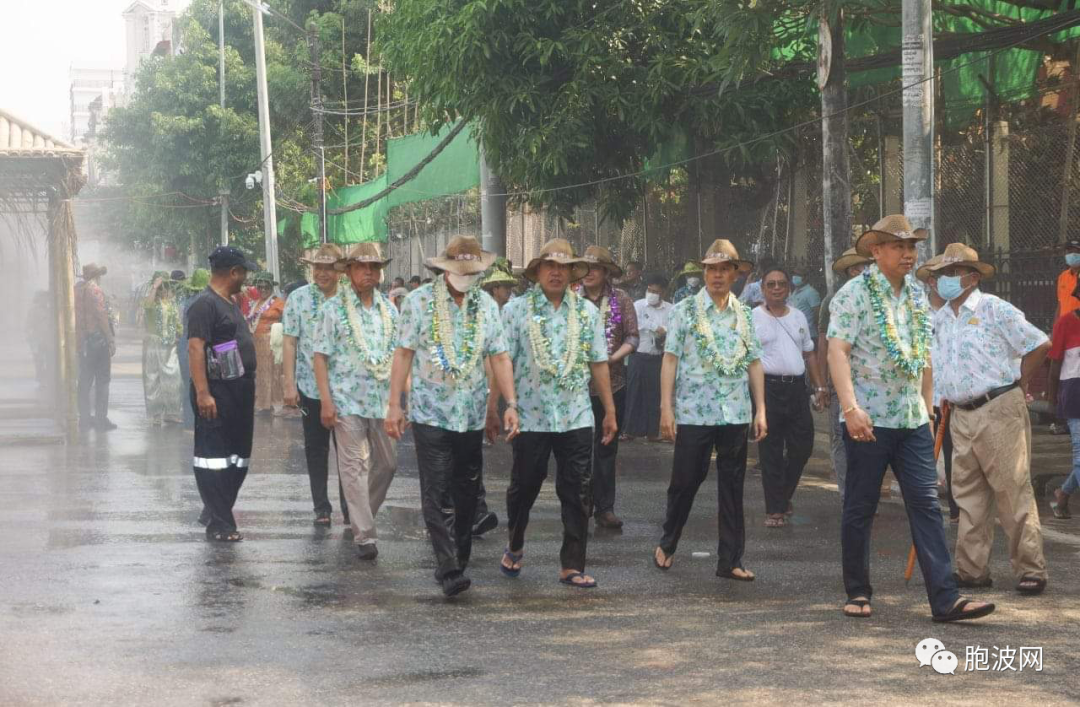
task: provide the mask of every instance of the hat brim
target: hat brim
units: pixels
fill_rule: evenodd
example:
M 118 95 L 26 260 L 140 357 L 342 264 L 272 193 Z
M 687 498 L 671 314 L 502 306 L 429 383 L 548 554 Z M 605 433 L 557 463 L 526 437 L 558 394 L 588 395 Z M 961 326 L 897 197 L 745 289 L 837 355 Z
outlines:
M 576 282 L 584 278 L 588 273 L 590 263 L 582 258 L 561 258 L 537 257 L 530 262 L 523 273 L 524 277 L 531 282 L 536 282 L 536 276 L 537 270 L 540 264 L 545 261 L 561 264 L 565 264 L 571 266 L 571 282 Z
M 481 251 L 480 259 L 476 260 L 459 260 L 443 257 L 433 257 L 425 260 L 424 266 L 432 271 L 448 272 L 452 274 L 465 276 L 478 274 L 487 271 L 495 262 L 498 256 L 496 254 L 485 251 Z
M 710 265 L 729 263 L 736 266 L 736 271 L 741 274 L 749 273 L 753 269 L 754 263 L 750 261 L 728 258 L 711 258 L 700 261 L 703 267 Z
M 918 271 L 926 271 L 926 279 L 934 273 L 945 268 L 953 266 L 962 266 L 971 268 L 979 272 L 982 277 L 988 279 L 993 278 L 996 273 L 996 267 L 988 263 L 984 263 L 980 261 L 952 261 L 948 262 L 942 262 L 930 265 L 923 265 Z
M 370 259 L 345 258 L 335 262 L 334 267 L 337 271 L 342 272 L 346 271 L 349 265 L 353 263 L 371 263 L 380 265 L 380 267 L 384 267 L 392 261 L 392 258 L 380 259 Z
M 515 286 L 519 283 L 513 276 L 509 275 L 501 271 L 494 274 L 481 283 L 481 287 L 498 286 L 502 285 L 509 286 Z
M 872 258 L 871 246 L 883 243 L 904 240 L 909 240 L 919 242 L 926 240 L 928 236 L 928 232 L 924 229 L 915 229 L 910 238 L 900 238 L 894 234 L 888 232 L 875 230 L 871 229 L 863 233 L 858 239 L 855 246 L 857 254 L 868 258 Z
M 339 260 L 332 258 L 317 259 L 311 258 L 299 258 L 300 262 L 311 266 L 322 265 L 335 266 Z
M 612 279 L 620 279 L 624 276 L 624 272 L 621 267 L 614 263 L 596 260 L 596 261 L 583 258 L 590 268 L 595 267 L 604 268 Z
M 845 274 L 848 269 L 854 266 L 861 265 L 868 265 L 873 262 L 870 258 L 856 254 L 842 256 L 835 261 L 832 266 L 833 271 L 838 274 Z

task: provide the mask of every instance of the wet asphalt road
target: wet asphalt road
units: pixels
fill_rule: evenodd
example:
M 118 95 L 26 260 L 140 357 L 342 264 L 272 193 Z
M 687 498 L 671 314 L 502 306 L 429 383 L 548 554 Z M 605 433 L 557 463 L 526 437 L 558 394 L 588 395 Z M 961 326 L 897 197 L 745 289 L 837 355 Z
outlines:
M 746 488 L 748 531 L 746 564 L 759 575 L 754 584 L 715 579 L 716 495 L 712 476 L 703 486 L 672 570 L 663 574 L 652 566 L 650 553 L 659 536 L 671 447 L 633 443 L 621 449 L 618 513 L 627 521 L 622 533 L 598 531 L 590 538 L 588 570 L 601 584 L 591 593 L 557 585 L 560 515 L 551 483 L 546 486 L 531 517 L 523 576 L 509 581 L 497 571 L 503 527 L 474 546 L 471 592 L 445 601 L 432 579 L 434 564 L 420 518 L 414 450 L 408 442 L 400 450 L 401 467 L 378 519 L 380 556 L 375 564 L 359 563 L 337 512 L 329 532 L 313 528 L 299 419 L 259 419 L 256 457 L 238 503 L 238 520 L 248 540 L 235 546 L 209 544 L 195 521 L 200 506 L 190 467 L 191 435 L 177 428 L 151 429 L 142 420 L 137 346 L 127 340 L 115 365 L 113 417 L 122 427 L 111 433 L 87 433 L 76 446 L 0 447 L 0 704 L 195 704 L 565 703 L 894 702 L 1065 703 L 1079 696 L 1080 543 L 1070 522 L 1045 520 L 1052 583 L 1042 598 L 1020 598 L 1014 591 L 1000 531 L 991 569 L 999 585 L 977 596 L 1000 603 L 993 618 L 973 625 L 932 625 L 921 582 L 906 586 L 901 575 L 910 538 L 900 504 L 884 503 L 874 531 L 875 617 L 867 622 L 841 617 L 838 497 L 816 458 L 795 499 L 794 525 L 781 530 L 765 530 L 760 475 L 749 473 Z M 964 672 L 966 646 L 1043 648 L 1043 670 Z M 913 647 L 932 635 L 960 657 L 954 677 L 918 667 Z M 501 521 L 510 450 L 501 444 L 487 451 L 486 480 Z

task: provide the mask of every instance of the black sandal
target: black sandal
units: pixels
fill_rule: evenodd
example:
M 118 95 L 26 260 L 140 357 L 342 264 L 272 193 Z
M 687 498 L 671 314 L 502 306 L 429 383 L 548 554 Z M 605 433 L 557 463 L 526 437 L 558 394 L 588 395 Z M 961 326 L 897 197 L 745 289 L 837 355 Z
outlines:
M 239 532 L 235 531 L 230 532 L 220 531 L 208 533 L 208 539 L 215 542 L 222 542 L 233 543 L 242 541 L 244 538 Z
M 739 581 L 748 582 L 753 582 L 757 577 L 741 566 L 722 571 L 718 569 L 715 576 Z M 737 575 L 734 573 L 734 569 L 739 569 L 746 573 L 745 575 Z
M 866 599 L 853 599 L 846 602 L 842 610 L 845 617 L 852 618 L 871 618 L 873 613 L 867 614 L 863 612 L 864 608 L 871 606 L 871 602 Z M 859 608 L 859 613 L 850 613 L 846 610 L 848 606 L 855 606 Z
M 981 618 L 993 613 L 996 607 L 993 603 L 987 603 L 983 607 L 969 611 L 964 611 L 965 607 L 973 601 L 969 599 L 962 599 L 946 614 L 933 616 L 933 621 L 939 623 L 953 622 L 964 620 L 971 620 Z
M 329 514 L 321 514 L 314 519 L 313 523 L 317 526 L 322 526 L 327 527 L 331 525 L 331 518 Z
M 1042 593 L 1045 589 L 1047 583 L 1046 579 L 1037 578 L 1024 575 L 1018 583 L 1016 588 L 1019 593 L 1026 595 L 1037 595 Z M 1025 587 L 1025 584 L 1030 585 Z

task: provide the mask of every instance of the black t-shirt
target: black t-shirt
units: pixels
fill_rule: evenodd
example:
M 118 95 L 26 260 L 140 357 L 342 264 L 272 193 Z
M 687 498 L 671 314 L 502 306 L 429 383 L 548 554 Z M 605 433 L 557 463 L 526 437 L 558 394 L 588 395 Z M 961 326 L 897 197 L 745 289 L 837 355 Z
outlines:
M 188 306 L 186 314 L 187 337 L 203 339 L 210 347 L 236 339 L 246 375 L 253 374 L 256 368 L 256 356 L 254 342 L 246 321 L 237 305 L 224 299 L 208 286 Z

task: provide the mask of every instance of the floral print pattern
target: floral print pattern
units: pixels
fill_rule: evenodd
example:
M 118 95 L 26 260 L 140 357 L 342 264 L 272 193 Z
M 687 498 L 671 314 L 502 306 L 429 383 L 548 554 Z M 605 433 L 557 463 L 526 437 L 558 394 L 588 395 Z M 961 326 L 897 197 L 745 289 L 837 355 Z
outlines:
M 921 390 L 921 379 L 913 379 L 904 373 L 890 357 L 874 314 L 864 274 L 845 284 L 835 295 L 830 303 L 829 338 L 845 341 L 852 347 L 849 357 L 857 404 L 870 416 L 873 426 L 894 429 L 914 429 L 930 422 Z M 892 286 L 875 264 L 867 270 L 883 291 L 885 305 L 891 309 L 899 337 L 904 341 L 911 341 L 914 317 L 908 306 L 909 293 L 916 307 L 928 315 L 929 305 L 924 291 L 911 274 L 907 275 L 900 295 L 895 295 Z
M 295 379 L 299 390 L 307 398 L 318 399 L 319 395 L 313 369 L 315 334 L 321 322 L 321 304 L 327 300 L 317 286 L 311 283 L 294 291 L 287 299 L 283 317 L 283 334 L 297 338 Z
M 429 283 L 411 292 L 402 303 L 397 332 L 397 347 L 414 351 L 409 409 L 409 417 L 412 422 L 432 426 L 459 433 L 483 429 L 486 419 L 488 383 L 483 363 L 484 359 L 508 351 L 498 306 L 488 293 L 482 293 L 483 348 L 481 356 L 466 375 L 455 378 L 438 366 L 432 359 L 431 305 L 435 295 L 433 286 Z M 464 350 L 465 320 L 466 314 L 465 303 L 460 307 L 451 300 L 450 305 L 451 326 L 455 348 L 459 351 Z
M 713 365 L 702 358 L 697 339 L 694 334 L 694 303 L 704 309 L 706 318 L 712 328 L 719 354 L 728 358 L 734 355 L 739 342 L 736 326 L 737 317 L 732 305 L 736 298 L 730 294 L 729 305 L 722 310 L 718 309 L 706 290 L 702 288 L 698 293 L 676 305 L 672 310 L 668 322 L 665 352 L 679 358 L 675 389 L 674 414 L 678 425 L 720 426 L 751 423 L 752 413 L 748 374 L 746 368 L 734 376 L 725 376 Z M 747 321 L 749 336 L 747 359 L 750 363 L 761 358 L 761 345 L 748 310 Z
M 505 331 L 507 348 L 513 363 L 521 431 L 561 433 L 592 426 L 594 422 L 588 389 L 585 385 L 575 390 L 565 390 L 543 375 L 533 358 L 528 331 L 528 297 L 518 297 L 506 304 L 502 314 Z M 565 298 L 556 310 L 544 296 L 540 315 L 547 318 L 547 330 L 554 360 L 561 359 L 566 349 L 569 306 Z M 590 353 L 591 362 L 605 362 L 608 358 L 606 338 L 598 308 L 586 300 L 587 321 L 582 325 L 593 332 Z
M 328 380 L 332 399 L 339 415 L 354 415 L 371 419 L 385 419 L 389 400 L 389 380 L 379 381 L 362 362 L 359 350 L 349 346 L 348 322 L 342 314 L 339 297 L 351 297 L 361 324 L 362 334 L 370 349 L 381 350 L 394 345 L 393 334 L 386 341 L 383 331 L 383 324 L 378 303 L 373 300 L 371 307 L 365 307 L 350 286 L 339 289 L 338 294 L 324 303 L 320 309 L 320 322 L 315 334 L 314 351 L 328 356 Z M 396 325 L 398 317 L 396 309 L 389 306 L 390 315 Z

